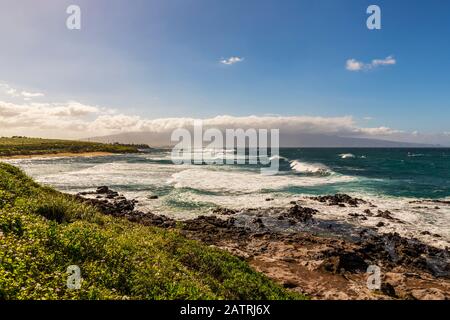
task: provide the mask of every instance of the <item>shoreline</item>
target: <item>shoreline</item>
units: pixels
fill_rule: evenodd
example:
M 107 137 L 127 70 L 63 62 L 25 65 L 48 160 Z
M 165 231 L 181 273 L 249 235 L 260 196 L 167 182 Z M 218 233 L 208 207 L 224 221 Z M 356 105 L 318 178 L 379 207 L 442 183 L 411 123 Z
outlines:
M 200 216 L 194 219 L 181 221 L 150 212 L 143 212 L 135 209 L 136 200 L 130 200 L 105 186 L 91 192 L 83 192 L 73 197 L 96 207 L 103 214 L 126 219 L 135 223 L 178 231 L 187 238 L 224 250 L 246 261 L 257 271 L 262 273 L 287 289 L 309 296 L 313 299 L 342 299 L 346 300 L 373 299 L 450 299 L 450 271 L 449 248 L 441 249 L 426 244 L 417 239 L 401 236 L 397 233 L 380 234 L 376 228 L 362 227 L 355 229 L 355 235 L 351 238 L 345 237 L 330 222 L 319 219 L 319 211 L 297 203 L 288 208 L 253 209 L 252 214 L 253 218 L 242 224 L 242 214 L 237 210 L 223 208 L 213 211 L 209 216 Z M 269 211 L 278 220 L 303 227 L 303 231 L 287 232 L 271 230 L 269 222 L 266 218 Z M 381 288 L 373 291 L 367 287 L 368 267 L 376 265 L 381 271 Z M 365 201 L 344 195 L 338 196 L 327 196 L 327 200 L 358 207 Z M 387 212 L 382 212 L 386 221 L 391 219 Z
M 116 153 L 107 152 L 103 152 L 97 151 L 99 152 L 84 152 L 76 153 L 72 152 L 50 153 L 23 155 L 1 156 L 0 157 L 0 161 L 3 160 L 16 160 L 25 159 L 46 158 L 59 158 L 63 157 L 65 158 L 88 157 L 97 157 L 108 156 L 116 154 Z

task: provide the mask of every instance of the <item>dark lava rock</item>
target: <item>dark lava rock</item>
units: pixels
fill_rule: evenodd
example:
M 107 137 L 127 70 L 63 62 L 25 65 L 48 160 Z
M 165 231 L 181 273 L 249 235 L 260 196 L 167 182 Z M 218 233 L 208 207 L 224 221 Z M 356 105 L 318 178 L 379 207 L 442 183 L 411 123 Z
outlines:
M 252 222 L 256 224 L 259 224 L 257 225 L 261 228 L 264 228 L 265 226 L 261 218 L 255 218 Z
M 378 217 L 384 218 L 390 220 L 394 220 L 394 218 L 392 216 L 390 211 L 386 210 L 387 211 L 378 210 L 378 214 L 375 216 Z
M 376 226 L 377 227 L 381 227 L 385 226 L 385 223 L 383 222 L 378 222 Z
M 336 274 L 340 273 L 349 272 L 353 273 L 362 272 L 366 272 L 368 265 L 362 257 L 358 253 L 354 252 L 343 252 L 328 258 L 318 267 L 325 271 Z
M 147 197 L 149 200 L 154 200 L 160 198 L 156 195 L 152 195 Z
M 265 201 L 272 201 L 275 199 L 271 198 L 266 198 Z
M 226 208 L 216 208 L 212 210 L 213 213 L 219 215 L 233 215 L 237 213 L 237 211 L 235 210 L 230 209 Z
M 113 199 L 119 196 L 119 194 L 117 192 L 109 191 L 106 196 L 107 199 Z
M 391 284 L 387 282 L 383 282 L 381 285 L 381 292 L 391 297 L 397 298 L 397 295 L 395 289 Z
M 349 213 L 349 216 L 356 218 L 358 218 L 362 220 L 367 220 L 367 216 L 366 218 L 364 215 L 356 213 Z
M 283 287 L 289 289 L 297 288 L 299 286 L 298 283 L 297 283 L 292 280 L 287 280 L 283 283 Z
M 167 217 L 163 215 L 156 215 L 152 213 L 148 212 L 133 211 L 132 213 L 126 215 L 126 217 L 129 221 L 139 223 L 145 225 L 149 225 L 161 227 L 166 228 L 172 228 L 176 226 L 176 221 Z
M 107 194 L 109 191 L 109 187 L 105 186 L 101 186 L 97 188 L 96 193 L 99 194 Z
M 412 270 L 415 268 L 421 270 L 428 272 L 435 276 L 449 277 L 450 273 L 449 254 L 448 250 L 444 250 L 424 244 L 416 239 L 409 239 L 401 237 L 398 233 L 386 233 L 388 234 L 370 235 L 362 235 L 361 247 L 358 251 L 363 255 L 370 258 L 371 261 L 382 261 L 385 266 L 395 267 L 400 265 Z
M 354 198 L 348 195 L 344 194 L 336 194 L 334 195 L 329 195 L 323 196 L 311 197 L 312 200 L 315 200 L 324 203 L 326 203 L 331 206 L 333 205 L 340 206 L 344 205 L 345 206 L 346 204 L 350 206 L 357 207 L 359 203 L 360 204 L 364 204 L 368 202 L 358 198 Z
M 100 194 L 96 199 L 84 198 L 79 195 L 75 197 L 81 201 L 89 204 L 95 207 L 104 214 L 116 217 L 123 217 L 132 222 L 139 223 L 145 225 L 151 225 L 168 228 L 176 226 L 176 221 L 163 215 L 156 215 L 150 212 L 135 211 L 136 200 L 127 200 L 124 196 L 120 196 L 117 192 L 111 190 L 107 187 L 97 187 L 97 193 L 106 195 L 104 199 Z M 99 196 L 102 199 L 98 199 Z
M 296 219 L 297 221 L 304 222 L 304 223 L 309 221 L 313 219 L 313 215 L 314 215 L 319 212 L 318 211 L 318 210 L 306 207 L 303 207 L 298 205 L 294 205 L 294 206 L 290 208 L 288 212 L 283 214 L 283 216 Z

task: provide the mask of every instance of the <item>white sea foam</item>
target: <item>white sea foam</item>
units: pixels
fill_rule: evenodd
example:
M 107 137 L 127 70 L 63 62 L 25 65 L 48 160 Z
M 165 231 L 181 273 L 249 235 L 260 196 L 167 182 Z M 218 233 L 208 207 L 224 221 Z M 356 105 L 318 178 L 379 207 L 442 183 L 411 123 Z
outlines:
M 438 210 L 435 203 L 410 203 L 414 199 L 383 196 L 376 196 L 370 192 L 350 195 L 368 200 L 378 207 L 373 209 L 366 205 L 362 205 L 357 208 L 330 206 L 310 199 L 305 195 L 294 195 L 284 192 L 290 187 L 318 187 L 337 183 L 346 194 L 346 183 L 362 179 L 338 174 L 301 176 L 289 174 L 274 176 L 265 176 L 257 172 L 243 171 L 237 166 L 201 166 L 162 164 L 142 161 L 127 162 L 125 157 L 117 157 L 115 162 L 94 163 L 86 159 L 30 160 L 14 161 L 38 181 L 68 192 L 76 192 L 94 188 L 101 185 L 107 185 L 128 197 L 139 200 L 138 209 L 147 210 L 180 218 L 191 218 L 208 210 L 207 206 L 195 207 L 195 203 L 207 203 L 233 208 L 288 206 L 290 201 L 301 199 L 302 205 L 318 209 L 317 219 L 334 220 L 374 228 L 379 221 L 385 222 L 385 226 L 378 228 L 380 232 L 397 232 L 403 236 L 416 238 L 439 247 L 450 246 L 450 205 L 440 204 Z M 296 161 L 293 170 L 316 172 L 325 169 L 322 164 L 303 163 Z M 395 218 L 402 220 L 403 224 L 399 223 L 394 220 L 387 221 L 375 216 L 378 210 L 389 210 Z M 362 214 L 364 209 L 370 209 L 375 215 L 365 220 L 357 219 L 348 214 L 353 213 Z M 150 200 L 146 197 L 159 187 L 169 190 L 156 200 Z M 176 203 L 193 203 L 192 208 L 178 208 Z M 423 231 L 439 234 L 443 238 L 437 238 L 423 233 Z M 141 155 L 142 160 L 152 158 L 148 155 Z M 265 201 L 270 196 L 274 201 Z M 442 200 L 450 200 L 449 196 Z
M 301 187 L 308 186 L 317 186 L 329 184 L 349 182 L 355 180 L 355 177 L 334 175 L 335 176 L 320 176 L 322 177 L 310 176 L 302 177 L 285 175 L 271 176 L 262 175 L 256 172 L 238 171 L 229 171 L 227 172 L 214 170 L 210 170 L 206 168 L 189 169 L 173 174 L 169 182 L 173 184 L 176 188 L 191 188 L 205 191 L 239 193 L 244 193 L 257 192 L 264 189 L 281 189 L 293 186 Z
M 423 154 L 417 154 L 408 152 L 408 155 L 406 156 L 411 157 L 423 157 L 427 155 Z
M 365 205 L 360 205 L 359 208 L 347 207 L 343 208 L 331 206 L 304 197 L 304 204 L 319 210 L 317 217 L 321 219 L 343 221 L 354 224 L 369 227 L 375 227 L 380 222 L 385 222 L 384 226 L 378 228 L 379 232 L 385 233 L 396 232 L 403 236 L 411 238 L 417 238 L 424 242 L 443 248 L 450 245 L 450 206 L 441 206 L 440 209 L 435 209 L 436 204 L 430 203 L 418 204 L 410 201 L 414 199 L 386 196 L 376 196 L 365 193 L 350 193 L 351 196 L 361 198 L 368 201 L 377 207 L 373 209 L 369 204 Z M 356 219 L 348 214 L 355 213 L 362 214 L 365 209 L 371 210 L 374 215 L 366 220 Z M 385 219 L 375 216 L 379 210 L 388 210 L 394 218 L 399 219 L 401 222 L 393 220 L 386 221 Z M 429 232 L 432 234 L 438 234 L 443 238 L 438 238 L 425 234 L 421 233 L 425 231 Z
M 301 162 L 298 160 L 294 160 L 290 162 L 290 166 L 292 170 L 302 173 L 312 174 L 316 174 L 325 175 L 333 173 L 328 167 L 320 163 L 313 163 Z

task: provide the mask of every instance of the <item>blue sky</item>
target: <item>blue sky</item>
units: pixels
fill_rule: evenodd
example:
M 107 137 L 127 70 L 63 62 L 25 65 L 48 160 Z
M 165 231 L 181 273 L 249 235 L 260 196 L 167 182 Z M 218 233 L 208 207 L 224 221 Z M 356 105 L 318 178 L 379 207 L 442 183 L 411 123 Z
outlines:
M 75 101 L 79 104 L 111 109 L 116 113 L 147 119 L 174 117 L 194 117 L 207 118 L 225 114 L 234 116 L 263 115 L 339 117 L 352 116 L 356 126 L 368 128 L 386 127 L 410 133 L 439 134 L 450 131 L 450 2 L 443 0 L 420 1 L 310 0 L 166 0 L 162 1 L 136 0 L 131 1 L 107 0 L 50 0 L 43 3 L 30 0 L 7 0 L 0 4 L 0 35 L 3 40 L 0 63 L 0 81 L 6 86 L 22 91 L 43 93 L 42 102 L 60 103 L 64 101 Z M 373 59 L 395 58 L 395 63 L 357 72 L 346 70 L 346 60 L 352 59 L 369 64 Z M 65 26 L 66 8 L 71 4 L 80 5 L 82 13 L 82 29 L 69 31 Z M 371 31 L 366 28 L 366 8 L 371 4 L 379 5 L 382 11 L 382 30 Z M 219 61 L 239 56 L 244 60 L 228 66 Z M 14 97 L 7 102 L 23 106 L 24 102 Z M 6 101 L 8 97 L 0 96 L 0 101 Z

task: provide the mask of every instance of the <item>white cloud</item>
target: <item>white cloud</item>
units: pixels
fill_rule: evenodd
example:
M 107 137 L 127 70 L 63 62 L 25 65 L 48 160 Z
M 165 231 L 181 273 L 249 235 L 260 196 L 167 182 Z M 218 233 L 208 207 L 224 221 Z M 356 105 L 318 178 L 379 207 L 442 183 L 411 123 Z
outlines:
M 395 59 L 391 56 L 389 56 L 384 59 L 376 59 L 372 61 L 371 65 L 374 67 L 380 66 L 395 65 L 396 63 L 396 59 Z
M 355 133 L 360 133 L 364 135 L 373 136 L 388 136 L 399 133 L 401 133 L 404 131 L 392 129 L 387 127 L 381 126 L 382 127 L 366 128 L 359 128 L 354 130 Z
M 7 84 L 3 83 L 0 83 L 0 87 L 3 91 L 3 92 L 9 96 L 14 97 L 20 96 L 18 95 L 17 90 L 11 87 Z
M 35 92 L 34 93 L 32 92 L 22 91 L 21 94 L 23 97 L 28 98 L 43 97 L 44 95 L 43 93 Z
M 346 70 L 355 72 L 362 71 L 367 71 L 381 66 L 385 66 L 394 65 L 398 62 L 396 60 L 393 56 L 389 56 L 383 59 L 375 59 L 370 62 L 371 63 L 366 63 L 359 61 L 355 59 L 348 59 L 346 62 Z
M 82 138 L 129 132 L 150 132 L 164 135 L 169 134 L 176 128 L 190 128 L 196 119 L 187 117 L 150 119 L 139 116 L 120 113 L 113 109 L 84 104 L 76 101 L 58 102 L 45 102 L 25 101 L 21 103 L 0 100 L 0 136 L 23 135 L 59 138 Z M 359 125 L 352 116 L 331 117 L 309 116 L 290 116 L 270 115 L 258 116 L 254 115 L 246 116 L 219 115 L 211 118 L 201 119 L 205 128 L 232 129 L 240 128 L 245 129 L 251 128 L 260 129 L 278 129 L 285 134 L 324 134 L 333 136 L 382 138 L 392 140 L 415 142 L 438 143 L 449 145 L 450 131 L 439 134 L 421 134 L 417 132 L 405 132 L 384 126 L 374 127 L 366 127 Z M 10 90 L 10 87 L 0 84 L 0 89 Z M 369 116 L 364 120 L 371 120 Z
M 8 96 L 17 98 L 18 97 L 22 97 L 25 101 L 29 101 L 33 99 L 34 98 L 42 97 L 46 96 L 43 93 L 37 92 L 22 91 L 20 92 L 16 89 L 5 83 L 0 83 L 0 89 Z
M 191 118 L 170 118 L 148 119 L 133 115 L 120 114 L 111 109 L 87 105 L 72 101 L 64 103 L 31 103 L 17 104 L 0 101 L 0 135 L 8 131 L 39 131 L 44 132 L 49 129 L 54 129 L 65 135 L 70 134 L 74 137 L 93 136 L 127 132 L 140 132 L 171 133 L 174 129 L 184 127 L 190 128 L 197 119 Z M 212 127 L 220 129 L 252 128 L 263 129 L 281 129 L 285 133 L 305 133 L 356 136 L 364 136 L 389 135 L 399 131 L 384 127 L 374 128 L 359 128 L 351 116 L 335 117 L 289 116 L 247 116 L 239 117 L 227 115 L 221 115 L 212 118 L 202 119 L 204 127 Z
M 235 56 L 233 56 L 228 58 L 220 60 L 220 62 L 223 64 L 228 65 L 232 65 L 237 63 L 240 62 L 244 61 L 244 58 Z
M 364 63 L 358 61 L 354 59 L 348 59 L 346 63 L 346 69 L 350 71 L 359 71 L 363 69 L 364 67 Z

